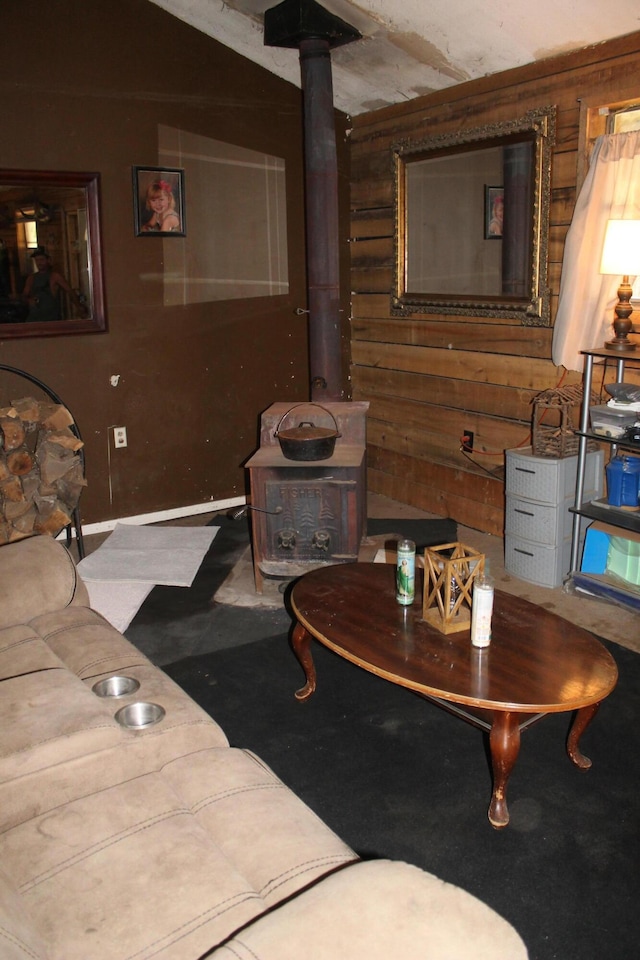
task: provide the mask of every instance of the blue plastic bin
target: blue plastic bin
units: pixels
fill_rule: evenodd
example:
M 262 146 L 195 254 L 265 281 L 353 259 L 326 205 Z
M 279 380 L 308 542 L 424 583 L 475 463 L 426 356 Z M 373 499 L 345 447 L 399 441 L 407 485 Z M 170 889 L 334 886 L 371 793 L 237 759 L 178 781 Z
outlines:
M 637 507 L 639 502 L 640 480 L 640 458 L 633 456 L 624 456 L 620 455 L 613 458 L 606 467 L 607 485 L 607 500 L 613 506 Z

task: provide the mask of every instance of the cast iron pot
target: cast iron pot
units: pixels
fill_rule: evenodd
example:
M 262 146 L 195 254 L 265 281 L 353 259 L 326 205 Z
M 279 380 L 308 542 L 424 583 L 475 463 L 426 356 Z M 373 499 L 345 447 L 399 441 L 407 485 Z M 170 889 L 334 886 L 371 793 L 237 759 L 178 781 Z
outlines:
M 285 458 L 296 461 L 315 461 L 327 459 L 333 455 L 336 439 L 341 436 L 337 428 L 337 423 L 330 411 L 318 404 L 307 403 L 296 406 L 317 406 L 331 416 L 335 429 L 316 426 L 310 421 L 302 421 L 295 427 L 290 427 L 285 430 L 281 429 L 283 422 L 296 408 L 295 406 L 285 413 L 279 422 L 274 435 L 278 438 L 282 452 Z

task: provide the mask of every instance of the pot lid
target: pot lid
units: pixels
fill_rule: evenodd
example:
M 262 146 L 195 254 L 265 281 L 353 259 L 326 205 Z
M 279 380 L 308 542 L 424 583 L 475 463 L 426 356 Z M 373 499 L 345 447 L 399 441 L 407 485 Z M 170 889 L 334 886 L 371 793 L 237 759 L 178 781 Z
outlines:
M 336 430 L 316 426 L 312 423 L 303 422 L 296 427 L 289 428 L 285 430 L 278 431 L 278 435 L 281 439 L 299 441 L 327 439 L 332 438 L 337 438 L 339 435 Z
M 333 438 L 337 439 L 341 436 L 337 422 L 331 411 L 312 401 L 297 404 L 290 408 L 281 418 L 275 431 L 274 435 L 280 439 L 304 441 L 309 440 L 320 440 Z M 321 415 L 326 414 L 333 422 L 333 428 L 317 426 L 310 420 L 299 420 L 297 427 L 281 429 L 285 421 L 289 417 L 297 410 L 299 416 L 304 416 L 301 411 L 306 407 L 306 416 L 313 415 L 310 408 Z

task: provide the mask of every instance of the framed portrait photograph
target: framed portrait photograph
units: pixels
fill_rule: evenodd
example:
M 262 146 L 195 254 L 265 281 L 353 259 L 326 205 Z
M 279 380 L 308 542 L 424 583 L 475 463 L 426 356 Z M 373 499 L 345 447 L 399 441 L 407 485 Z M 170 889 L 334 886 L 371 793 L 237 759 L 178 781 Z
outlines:
M 501 239 L 503 235 L 504 191 L 503 186 L 495 186 L 485 185 L 485 205 L 484 209 L 485 233 L 484 232 L 485 239 Z
M 186 237 L 184 171 L 180 169 L 145 166 L 133 166 L 134 225 L 136 237 L 170 236 L 179 237 Z

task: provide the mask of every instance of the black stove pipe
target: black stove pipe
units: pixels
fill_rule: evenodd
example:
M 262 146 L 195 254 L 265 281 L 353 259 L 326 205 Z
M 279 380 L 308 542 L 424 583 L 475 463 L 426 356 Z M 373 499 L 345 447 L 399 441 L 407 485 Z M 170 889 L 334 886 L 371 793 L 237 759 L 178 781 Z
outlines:
M 301 40 L 299 49 L 304 107 L 306 209 L 310 373 L 311 381 L 311 400 L 342 400 L 342 347 L 341 340 L 337 163 L 330 47 L 327 40 L 319 38 Z
M 337 159 L 331 59 L 331 48 L 360 38 L 360 33 L 348 24 L 331 14 L 313 0 L 286 0 L 265 13 L 265 44 L 299 49 L 303 97 L 304 125 L 307 256 L 311 397 L 314 402 L 343 400 L 341 322 L 340 318 L 338 188 Z

